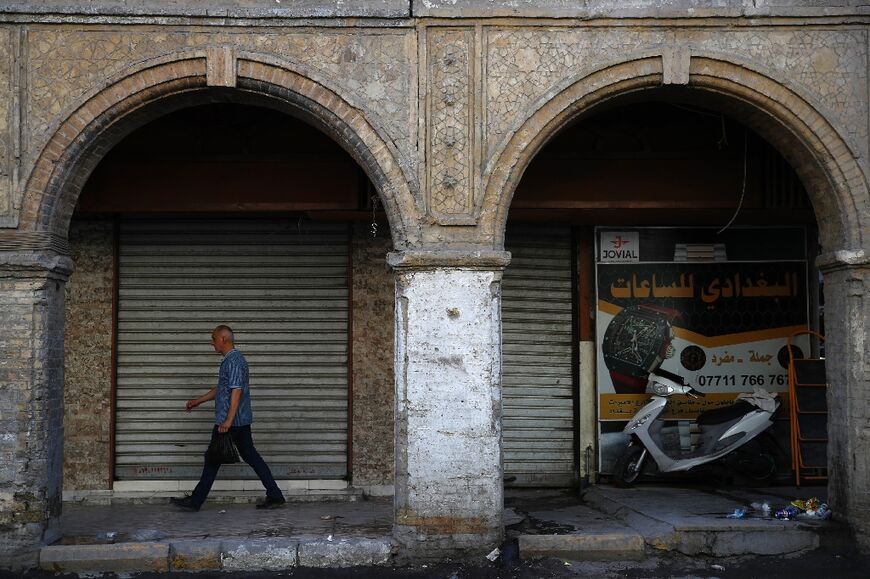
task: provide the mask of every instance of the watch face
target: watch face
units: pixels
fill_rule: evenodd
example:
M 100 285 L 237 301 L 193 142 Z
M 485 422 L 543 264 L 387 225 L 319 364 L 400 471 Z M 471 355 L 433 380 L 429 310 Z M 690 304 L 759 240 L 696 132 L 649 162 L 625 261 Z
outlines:
M 681 353 L 680 360 L 682 365 L 686 370 L 693 371 L 698 371 L 706 364 L 706 355 L 703 349 L 694 345 L 690 345 L 683 349 Z
M 604 359 L 608 369 L 630 376 L 642 376 L 653 370 L 661 360 L 663 351 L 670 341 L 670 327 L 665 315 L 654 311 L 636 307 L 630 307 L 624 309 L 615 316 L 608 326 L 603 339 L 602 348 Z

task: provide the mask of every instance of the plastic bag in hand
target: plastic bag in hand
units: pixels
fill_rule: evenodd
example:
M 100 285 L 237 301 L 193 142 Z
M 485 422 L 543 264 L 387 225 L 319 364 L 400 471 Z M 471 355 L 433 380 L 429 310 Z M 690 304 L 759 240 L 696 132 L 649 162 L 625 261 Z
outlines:
M 218 433 L 212 440 L 207 451 L 208 462 L 222 464 L 231 464 L 240 462 L 240 457 L 238 452 L 229 433 Z

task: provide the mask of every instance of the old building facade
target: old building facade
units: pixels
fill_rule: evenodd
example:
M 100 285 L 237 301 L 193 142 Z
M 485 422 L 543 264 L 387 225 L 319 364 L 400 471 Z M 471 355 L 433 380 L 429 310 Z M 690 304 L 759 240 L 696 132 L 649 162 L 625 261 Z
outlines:
M 233 246 L 255 245 L 277 261 L 316 256 L 275 280 L 320 279 L 314 294 L 259 294 L 290 305 L 250 326 L 250 348 L 265 344 L 261 364 L 281 368 L 300 389 L 290 409 L 311 403 L 324 413 L 293 418 L 337 425 L 316 440 L 336 439 L 310 471 L 288 453 L 286 478 L 351 480 L 354 485 L 394 488 L 395 537 L 409 555 L 436 556 L 489 548 L 501 540 L 506 453 L 535 453 L 534 434 L 517 436 L 535 401 L 502 410 L 513 366 L 528 368 L 524 307 L 523 276 L 513 287 L 510 276 L 528 266 L 538 280 L 561 238 L 568 250 L 564 267 L 564 300 L 553 293 L 551 313 L 567 302 L 567 327 L 547 350 L 567 349 L 566 382 L 567 416 L 567 467 L 554 466 L 553 480 L 590 467 L 583 450 L 597 445 L 592 332 L 583 262 L 596 225 L 722 225 L 743 202 L 738 178 L 727 197 L 716 197 L 717 180 L 683 159 L 690 153 L 656 134 L 653 158 L 637 127 L 662 101 L 690 136 L 700 134 L 698 111 L 713 118 L 713 128 L 740 127 L 730 138 L 743 152 L 705 156 L 714 174 L 747 176 L 748 143 L 761 143 L 796 176 L 801 200 L 778 205 L 762 195 L 745 223 L 806 227 L 811 273 L 823 275 L 829 376 L 829 499 L 864 547 L 870 546 L 870 464 L 865 447 L 870 429 L 866 343 L 868 310 L 868 63 L 870 11 L 856 3 L 775 0 L 760 2 L 571 2 L 560 0 L 382 0 L 370 3 L 229 1 L 211 3 L 19 1 L 0 6 L 0 530 L 0 560 L 6 568 L 33 564 L 39 546 L 55 539 L 64 489 L 111 489 L 119 473 L 147 473 L 146 445 L 170 438 L 136 439 L 135 421 L 149 422 L 142 402 L 129 376 L 146 375 L 155 324 L 191 325 L 191 335 L 173 343 L 180 357 L 217 319 L 136 316 L 169 308 L 148 300 L 160 293 L 186 311 L 178 285 L 150 286 L 178 256 L 204 255 L 210 240 L 177 241 L 200 227 L 213 238 L 234 227 Z M 257 131 L 240 128 L 227 159 L 257 174 L 275 177 L 236 186 L 208 147 L 221 133 L 220 119 L 254 109 L 249 126 L 276 127 L 285 115 L 298 146 L 285 145 L 277 132 L 267 153 L 257 149 Z M 190 111 L 210 109 L 198 122 L 215 127 L 181 159 L 143 144 L 184 138 Z M 251 240 L 250 228 L 266 231 L 274 219 L 300 224 L 298 215 L 320 216 L 295 232 L 311 252 L 268 253 L 288 231 Z M 299 344 L 268 325 L 268 318 L 295 320 L 305 317 L 292 304 L 326 297 L 310 309 L 340 314 L 316 318 Z M 672 173 L 636 178 L 634 193 L 601 193 L 603 184 L 666 158 Z M 539 241 L 517 245 L 515 269 L 511 269 L 512 222 L 537 221 Z M 179 260 L 176 266 L 209 283 L 225 274 L 217 262 Z M 319 373 L 293 374 L 319 356 L 340 370 L 332 383 Z M 613 152 L 601 144 L 621 117 L 636 119 Z M 569 172 L 579 141 L 598 134 L 582 171 Z M 129 176 L 172 175 L 152 197 Z M 318 350 L 305 350 L 328 326 L 341 336 Z M 330 254 L 339 273 L 305 276 L 324 259 Z M 617 159 L 598 185 L 582 184 L 592 171 Z M 255 164 L 274 154 L 291 172 Z M 299 357 L 267 358 L 270 346 Z M 145 230 L 177 237 L 142 240 Z M 178 383 L 180 401 L 196 380 Z M 695 191 L 681 198 L 667 196 L 680 187 Z M 517 466 L 517 477 L 534 485 L 534 478 Z M 562 199 L 554 183 L 561 179 L 569 196 Z M 135 458 L 119 463 L 123 446 Z

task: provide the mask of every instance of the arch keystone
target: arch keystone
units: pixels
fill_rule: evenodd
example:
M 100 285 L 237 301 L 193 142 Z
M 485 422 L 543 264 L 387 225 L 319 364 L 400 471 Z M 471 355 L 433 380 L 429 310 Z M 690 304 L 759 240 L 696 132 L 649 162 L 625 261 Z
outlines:
M 665 48 L 662 53 L 662 84 L 667 85 L 689 85 L 690 73 L 691 54 L 688 47 L 675 46 Z
M 227 46 L 220 46 L 216 47 L 208 47 L 206 55 L 207 86 L 230 87 L 236 87 L 237 79 L 236 68 L 237 70 L 237 58 L 233 47 Z

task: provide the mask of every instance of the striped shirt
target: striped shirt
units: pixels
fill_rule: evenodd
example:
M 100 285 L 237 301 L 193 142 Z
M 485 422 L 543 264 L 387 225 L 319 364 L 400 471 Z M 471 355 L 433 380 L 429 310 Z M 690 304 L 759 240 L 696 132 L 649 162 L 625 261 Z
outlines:
M 252 424 L 252 413 L 250 400 L 248 364 L 243 355 L 237 349 L 231 349 L 223 358 L 220 366 L 218 384 L 215 399 L 215 424 L 219 425 L 226 420 L 230 406 L 232 389 L 241 389 L 241 396 L 238 408 L 231 426 L 243 426 Z

